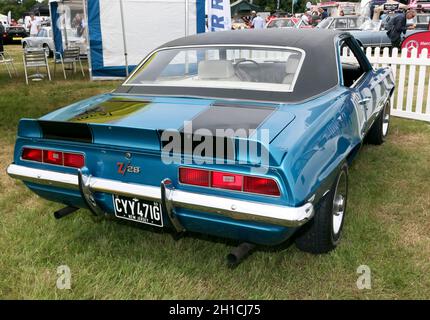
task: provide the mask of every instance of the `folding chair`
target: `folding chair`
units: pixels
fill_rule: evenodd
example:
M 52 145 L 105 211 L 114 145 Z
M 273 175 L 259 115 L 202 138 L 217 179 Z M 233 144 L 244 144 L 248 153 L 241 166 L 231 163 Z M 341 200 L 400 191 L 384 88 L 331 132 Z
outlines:
M 45 67 L 46 69 L 49 80 L 51 81 L 51 76 L 47 57 L 44 49 L 33 49 L 31 50 L 24 50 L 23 60 L 26 83 L 28 86 L 28 78 L 42 78 L 45 76 L 39 73 L 39 67 Z M 37 69 L 37 73 L 29 76 L 27 69 L 32 67 Z
M 15 67 L 13 58 L 11 58 L 11 57 L 7 52 L 3 51 L 4 52 L 0 52 L 0 64 L 4 65 L 8 72 L 10 78 L 12 78 L 12 72 L 14 72 L 17 77 L 18 73 L 17 70 Z
M 65 49 L 62 55 L 59 51 L 55 53 L 54 66 L 54 76 L 56 73 L 56 66 L 57 64 L 61 64 L 62 66 L 64 78 L 67 79 L 65 65 L 71 65 L 74 71 L 75 74 L 77 70 L 77 63 L 79 62 L 81 70 L 83 77 L 85 77 L 85 74 L 83 68 L 82 62 L 80 56 L 80 48 L 78 47 L 72 47 Z

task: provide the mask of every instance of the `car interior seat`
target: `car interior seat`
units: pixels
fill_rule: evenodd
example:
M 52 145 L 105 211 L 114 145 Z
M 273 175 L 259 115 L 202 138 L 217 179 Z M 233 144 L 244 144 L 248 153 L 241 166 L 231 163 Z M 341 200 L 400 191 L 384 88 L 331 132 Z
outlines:
M 200 61 L 198 65 L 198 79 L 203 80 L 218 80 L 237 81 L 241 81 L 235 74 L 235 70 L 232 62 L 227 60 L 206 60 L 204 61 Z
M 286 63 L 286 67 L 285 72 L 286 70 L 286 75 L 283 80 L 282 83 L 287 84 L 292 84 L 292 82 L 297 71 L 298 66 L 300 61 L 300 56 L 297 54 L 292 54 L 294 55 L 290 55 Z

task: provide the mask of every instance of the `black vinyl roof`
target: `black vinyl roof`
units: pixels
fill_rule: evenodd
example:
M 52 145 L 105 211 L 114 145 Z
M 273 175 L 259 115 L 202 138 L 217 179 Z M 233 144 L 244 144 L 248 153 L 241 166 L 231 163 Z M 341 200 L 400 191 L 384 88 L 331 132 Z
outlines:
M 199 88 L 182 88 L 168 87 L 169 94 L 181 96 L 204 96 L 234 99 L 245 99 L 269 101 L 299 102 L 323 93 L 338 85 L 339 81 L 338 77 L 337 54 L 335 43 L 335 39 L 346 32 L 313 28 L 315 29 L 283 29 L 243 30 L 212 32 L 199 34 L 177 39 L 164 44 L 160 48 L 187 46 L 228 45 L 243 45 L 291 47 L 302 49 L 305 53 L 305 58 L 293 92 L 278 92 L 252 91 L 240 92 L 243 90 L 231 89 Z M 126 88 L 122 86 L 117 92 L 139 93 L 146 94 L 163 94 L 167 89 L 160 87 L 141 87 Z
M 286 30 L 281 28 L 270 28 L 272 29 L 254 30 L 255 29 L 214 32 L 203 33 L 177 39 L 164 44 L 159 48 L 178 46 L 188 46 L 226 44 L 244 45 L 246 44 L 272 46 L 286 46 L 297 47 L 307 51 L 317 47 L 320 49 L 332 49 L 335 37 L 341 33 L 340 31 L 315 29 L 290 29 Z

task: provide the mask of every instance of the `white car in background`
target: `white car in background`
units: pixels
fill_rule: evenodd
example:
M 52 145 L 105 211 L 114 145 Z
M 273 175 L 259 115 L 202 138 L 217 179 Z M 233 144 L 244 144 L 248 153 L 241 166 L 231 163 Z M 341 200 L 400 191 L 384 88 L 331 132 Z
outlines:
M 51 27 L 42 27 L 37 35 L 33 37 L 27 37 L 21 40 L 23 48 L 44 48 L 49 56 L 53 56 L 54 51 L 55 53 L 55 48 L 52 31 Z M 72 29 L 67 29 L 67 40 L 69 47 L 80 47 L 80 55 L 87 55 L 87 47 L 85 38 L 76 36 L 76 32 Z M 65 41 L 63 37 L 63 47 L 65 47 Z

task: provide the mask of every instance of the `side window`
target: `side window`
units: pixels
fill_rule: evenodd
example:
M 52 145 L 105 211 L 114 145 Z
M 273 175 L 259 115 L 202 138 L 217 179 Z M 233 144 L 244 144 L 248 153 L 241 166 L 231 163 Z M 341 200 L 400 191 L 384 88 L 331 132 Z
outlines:
M 357 21 L 358 23 L 358 19 L 349 19 L 349 28 L 353 29 L 354 28 L 358 28 Z
M 340 60 L 342 69 L 343 81 L 343 85 L 349 87 L 353 86 L 360 78 L 363 74 L 370 70 L 369 66 L 362 60 L 361 55 L 358 55 L 360 49 L 355 46 L 351 41 L 351 39 L 346 39 L 339 42 L 340 51 Z
M 336 29 L 346 29 L 347 27 L 347 19 L 337 19 L 336 21 L 335 19 Z

